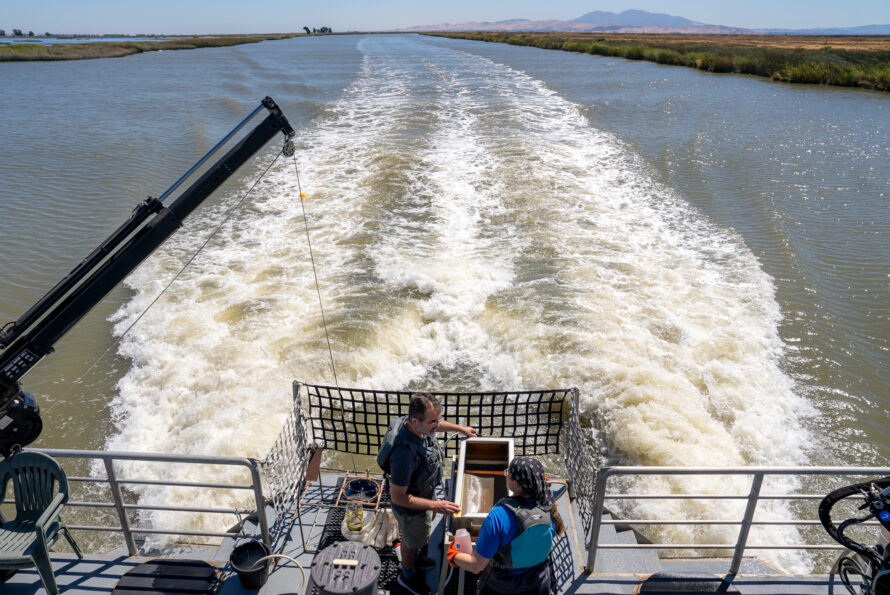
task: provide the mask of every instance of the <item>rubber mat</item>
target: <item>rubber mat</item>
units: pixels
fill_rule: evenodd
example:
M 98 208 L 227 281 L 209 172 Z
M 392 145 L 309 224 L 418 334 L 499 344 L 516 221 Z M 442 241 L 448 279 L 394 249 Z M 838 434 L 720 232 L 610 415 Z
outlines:
M 398 560 L 392 547 L 388 546 L 377 550 L 382 563 L 380 575 L 378 579 L 378 590 L 396 593 L 405 591 L 397 583 L 398 571 Z M 319 551 L 333 543 L 345 540 L 341 532 L 341 526 L 344 516 L 344 509 L 340 508 L 329 509 L 319 547 Z M 318 587 L 312 584 L 309 593 L 315 595 L 319 593 Z
M 661 572 L 654 574 L 641 583 L 637 593 L 644 595 L 669 595 L 709 593 L 722 593 L 739 595 L 740 591 L 730 583 L 711 574 L 678 574 Z
M 111 595 L 197 595 L 214 593 L 218 582 L 217 569 L 206 562 L 198 560 L 182 560 L 160 559 L 140 564 L 122 576 Z

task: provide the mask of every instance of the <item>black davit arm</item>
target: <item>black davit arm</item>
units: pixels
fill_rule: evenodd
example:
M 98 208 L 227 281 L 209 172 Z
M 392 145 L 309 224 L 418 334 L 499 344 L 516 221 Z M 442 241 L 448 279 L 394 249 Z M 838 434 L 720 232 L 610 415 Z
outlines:
M 53 351 L 54 344 L 180 226 L 182 220 L 279 132 L 285 135 L 285 155 L 292 154 L 294 131 L 276 103 L 267 96 L 257 108 L 159 198 L 149 198 L 135 208 L 130 218 L 19 319 L 0 330 L 0 427 L 0 454 L 6 456 L 16 447 L 23 447 L 36 439 L 42 428 L 38 407 L 32 396 L 21 389 L 20 379 L 45 356 Z M 161 202 L 264 107 L 269 112 L 266 118 L 216 162 L 169 205 Z

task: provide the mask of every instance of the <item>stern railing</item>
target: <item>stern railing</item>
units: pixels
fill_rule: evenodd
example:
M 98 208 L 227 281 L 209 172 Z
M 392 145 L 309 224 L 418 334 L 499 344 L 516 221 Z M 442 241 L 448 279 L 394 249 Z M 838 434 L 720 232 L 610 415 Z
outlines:
M 582 495 L 582 500 L 587 500 L 592 515 L 589 529 L 586 525 L 588 554 L 586 572 L 590 573 L 594 571 L 598 551 L 604 549 L 707 550 L 731 550 L 733 554 L 728 571 L 731 576 L 737 574 L 746 550 L 842 550 L 842 545 L 828 543 L 750 544 L 748 540 L 751 526 L 768 525 L 811 526 L 820 524 L 817 519 L 754 520 L 758 503 L 767 500 L 817 502 L 824 498 L 823 494 L 788 493 L 762 494 L 762 487 L 765 479 L 772 476 L 794 476 L 799 478 L 817 476 L 841 476 L 845 477 L 890 475 L 890 467 L 643 467 L 617 466 L 598 469 L 591 499 L 588 492 Z M 730 519 L 603 519 L 603 514 L 609 512 L 604 505 L 607 500 L 679 500 L 746 500 L 746 506 L 742 518 Z M 701 543 L 669 543 L 597 544 L 602 524 L 630 526 L 711 525 L 739 525 L 739 532 L 734 543 L 715 544 Z M 752 476 L 748 494 L 631 493 L 625 490 L 618 492 L 607 492 L 609 479 L 623 476 L 722 476 L 727 477 Z
M 111 494 L 111 501 L 68 501 L 66 507 L 115 510 L 120 526 L 109 526 L 69 524 L 69 529 L 77 531 L 121 532 L 130 556 L 139 555 L 135 535 L 168 535 L 229 538 L 240 537 L 241 533 L 182 530 L 134 526 L 129 517 L 131 511 L 158 511 L 200 514 L 226 514 L 239 518 L 262 511 L 257 517 L 262 539 L 268 545 L 272 544 L 268 522 L 264 513 L 265 503 L 260 475 L 259 461 L 251 458 L 212 456 L 173 455 L 169 454 L 57 449 L 30 449 L 56 458 L 101 461 L 104 466 L 106 477 L 85 477 L 68 475 L 68 482 L 82 484 L 107 484 Z M 257 509 L 224 508 L 127 503 L 122 487 L 127 486 L 157 486 L 211 490 L 242 490 L 251 492 Z M 175 464 L 235 466 L 245 468 L 249 474 L 250 484 L 236 484 L 145 479 L 130 476 L 122 477 L 116 468 L 123 461 Z

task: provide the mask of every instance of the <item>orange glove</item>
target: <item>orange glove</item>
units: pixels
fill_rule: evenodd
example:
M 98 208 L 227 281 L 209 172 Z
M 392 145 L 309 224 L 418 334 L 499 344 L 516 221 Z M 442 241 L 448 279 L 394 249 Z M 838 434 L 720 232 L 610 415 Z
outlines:
M 457 566 L 454 562 L 454 557 L 461 551 L 457 547 L 456 542 L 452 541 L 448 548 L 446 553 L 448 560 L 450 566 L 456 568 Z

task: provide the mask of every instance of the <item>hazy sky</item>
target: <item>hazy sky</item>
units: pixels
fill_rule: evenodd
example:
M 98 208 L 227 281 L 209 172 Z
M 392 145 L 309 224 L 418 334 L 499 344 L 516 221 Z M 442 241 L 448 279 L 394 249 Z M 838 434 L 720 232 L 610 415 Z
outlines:
M 335 31 L 382 30 L 419 25 L 503 20 L 516 18 L 569 20 L 595 10 L 618 12 L 635 9 L 671 14 L 710 24 L 751 28 L 798 28 L 890 24 L 890 0 L 746 0 L 742 2 L 725 2 L 718 0 L 490 0 L 450 0 L 438 2 L 419 0 L 319 0 L 309 2 L 295 0 L 30 0 L 0 0 L 0 27 L 8 32 L 15 28 L 38 33 L 176 33 L 297 32 L 304 26 L 315 27 L 329 26 Z

